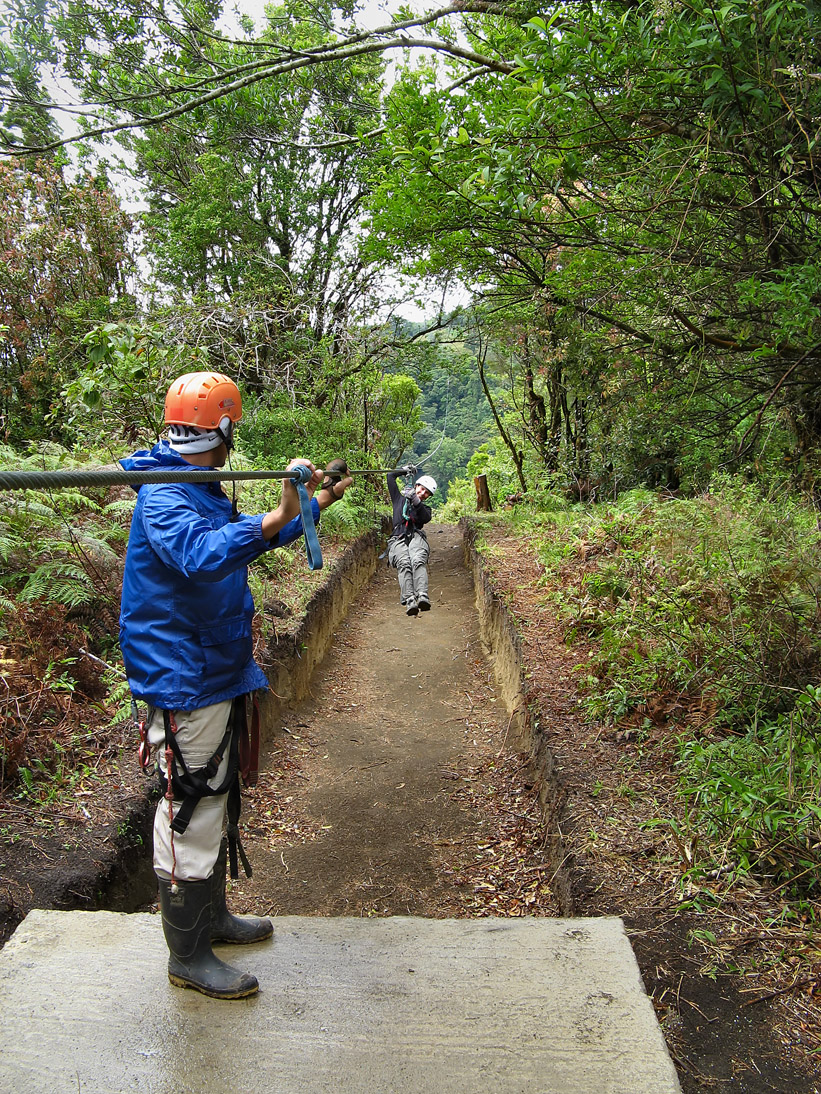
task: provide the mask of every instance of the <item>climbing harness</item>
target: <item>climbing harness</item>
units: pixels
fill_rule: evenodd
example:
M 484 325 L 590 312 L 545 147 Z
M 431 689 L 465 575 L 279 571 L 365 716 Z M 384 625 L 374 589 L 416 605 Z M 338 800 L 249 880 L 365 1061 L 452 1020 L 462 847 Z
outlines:
M 417 529 L 412 518 L 410 504 L 410 499 L 406 497 L 403 506 L 402 515 L 405 522 L 404 532 L 401 538 L 405 543 L 409 543 Z M 425 534 L 419 529 L 419 534 Z
M 242 844 L 239 827 L 241 808 L 240 777 L 247 786 L 255 785 L 258 772 L 259 742 L 259 707 L 254 696 L 252 723 L 249 731 L 246 709 L 246 695 L 234 699 L 225 732 L 216 750 L 204 766 L 192 771 L 185 762 L 176 737 L 179 730 L 172 711 L 162 710 L 164 724 L 166 773 L 157 765 L 160 788 L 168 809 L 172 861 L 171 884 L 176 884 L 175 877 L 176 862 L 175 835 L 183 835 L 187 829 L 196 807 L 203 798 L 227 794 L 227 829 L 230 876 L 235 880 L 238 876 L 238 859 L 242 864 L 246 876 L 251 878 L 253 871 Z M 209 783 L 218 773 L 227 751 L 228 765 L 225 776 L 218 786 L 212 787 Z M 174 802 L 181 802 L 175 816 Z M 142 745 L 141 741 L 140 762 L 142 767 Z
M 240 778 L 246 787 L 254 787 L 258 781 L 260 738 L 260 710 L 258 700 L 254 693 L 250 726 L 248 722 L 245 695 L 234 699 L 225 733 L 216 751 L 205 766 L 193 772 L 186 765 L 176 740 L 177 726 L 172 711 L 163 711 L 167 776 L 157 767 L 163 798 L 168 804 L 172 861 L 172 886 L 176 864 L 174 834 L 184 834 L 196 806 L 202 797 L 227 793 L 227 829 L 230 875 L 232 879 L 238 878 L 238 857 L 247 876 L 252 876 L 252 869 L 242 846 L 238 823 L 241 810 Z M 137 762 L 142 772 L 147 772 L 153 760 L 153 748 L 149 740 L 149 728 L 155 713 L 155 708 L 149 707 L 144 718 L 139 716 L 137 701 L 131 696 L 131 715 L 138 734 Z M 225 779 L 219 787 L 213 789 L 207 784 L 216 775 L 225 753 L 229 748 L 229 764 Z M 81 647 L 78 652 L 121 678 L 126 679 L 125 673 Z M 182 804 L 175 818 L 173 802 L 181 799 Z
M 425 534 L 421 527 L 417 528 L 412 518 L 410 499 L 406 494 L 402 510 L 402 516 L 405 523 L 403 534 L 399 538 L 406 544 L 410 543 L 413 536 L 416 532 L 426 538 Z M 416 479 L 418 471 L 418 465 L 409 465 L 401 470 L 406 477 L 412 481 Z M 406 485 L 404 493 L 409 489 Z

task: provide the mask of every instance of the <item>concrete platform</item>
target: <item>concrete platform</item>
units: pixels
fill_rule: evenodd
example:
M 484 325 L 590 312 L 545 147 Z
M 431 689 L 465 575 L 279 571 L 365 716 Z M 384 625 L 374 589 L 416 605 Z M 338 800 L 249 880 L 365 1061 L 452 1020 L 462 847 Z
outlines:
M 313 1094 L 317 1092 L 430 1094 L 674 1094 L 681 1089 L 620 919 L 484 919 L 476 920 L 283 918 L 276 921 L 275 941 L 252 947 L 220 947 L 222 957 L 257 974 L 263 989 L 249 1000 L 218 1002 L 168 984 L 167 957 L 158 916 L 36 911 L 28 916 L 0 954 L 0 1091 L 4 1094 L 219 1094 Z

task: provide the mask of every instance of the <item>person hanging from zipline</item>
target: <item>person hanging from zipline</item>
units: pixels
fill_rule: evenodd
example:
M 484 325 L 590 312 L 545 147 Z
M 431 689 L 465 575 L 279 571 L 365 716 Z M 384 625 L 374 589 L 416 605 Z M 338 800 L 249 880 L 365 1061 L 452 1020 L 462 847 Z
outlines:
M 242 998 L 258 991 L 258 979 L 218 959 L 211 942 L 254 943 L 273 935 L 271 919 L 230 914 L 225 900 L 228 855 L 234 878 L 238 853 L 247 873 L 251 872 L 239 840 L 240 772 L 250 785 L 255 781 L 258 722 L 249 739 L 246 717 L 246 698 L 269 683 L 253 656 L 252 621 L 254 606 L 247 578 L 247 565 L 270 549 L 295 541 L 304 531 L 297 483 L 285 477 L 278 507 L 256 517 L 239 513 L 218 482 L 157 483 L 139 486 L 126 557 L 120 619 L 120 641 L 128 681 L 134 698 L 147 704 L 148 714 L 141 728 L 141 762 L 146 766 L 155 755 L 164 794 L 157 807 L 154 824 L 154 868 L 158 882 L 162 923 L 169 951 L 168 974 L 171 983 L 220 999 Z M 129 471 L 219 469 L 229 462 L 235 424 L 243 417 L 240 393 L 233 381 L 219 373 L 197 372 L 181 376 L 169 387 L 165 403 L 166 439 L 119 462 Z M 310 461 L 300 458 L 289 463 L 304 479 L 304 504 L 316 521 L 322 509 L 341 497 L 353 480 L 344 474 L 326 482 Z
M 388 542 L 388 558 L 390 565 L 397 569 L 401 601 L 408 616 L 415 616 L 421 611 L 428 611 L 431 607 L 427 566 L 429 555 L 429 547 L 423 526 L 431 520 L 431 510 L 427 502 L 437 489 L 436 481 L 429 475 L 421 475 L 412 486 L 408 485 L 400 492 L 397 482 L 398 473 L 391 472 L 387 474 L 388 489 L 393 509 L 391 537 Z M 407 473 L 412 473 L 409 467 Z

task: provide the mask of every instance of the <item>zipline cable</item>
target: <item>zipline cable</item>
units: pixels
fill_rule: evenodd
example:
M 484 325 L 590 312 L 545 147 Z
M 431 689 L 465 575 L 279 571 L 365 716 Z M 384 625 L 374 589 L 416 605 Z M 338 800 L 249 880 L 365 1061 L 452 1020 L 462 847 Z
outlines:
M 293 468 L 281 471 L 271 470 L 235 471 L 229 468 L 131 471 L 124 470 L 14 471 L 0 472 L 0 490 L 42 489 L 123 485 L 142 485 L 160 483 L 171 483 L 289 479 L 294 483 L 298 495 L 306 554 L 309 570 L 322 569 L 323 561 L 307 487 L 313 473 L 306 465 L 300 464 Z M 347 475 L 392 473 L 415 475 L 416 467 L 408 465 L 401 468 L 348 470 L 330 475 L 339 479 Z
M 0 490 L 40 489 L 189 482 L 235 481 L 277 479 L 294 479 L 294 470 L 269 470 L 235 471 L 228 469 L 213 469 L 146 471 L 99 470 L 85 471 L 76 470 L 64 471 L 0 471 Z M 402 467 L 386 469 L 381 468 L 348 470 L 344 473 L 334 472 L 337 476 L 377 474 L 406 474 L 412 472 L 415 467 L 407 465 Z

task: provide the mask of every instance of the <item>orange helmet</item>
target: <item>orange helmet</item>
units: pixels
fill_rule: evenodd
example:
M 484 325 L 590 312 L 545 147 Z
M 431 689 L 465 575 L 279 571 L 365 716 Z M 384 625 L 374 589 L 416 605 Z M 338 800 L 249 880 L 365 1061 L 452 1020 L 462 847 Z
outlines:
M 242 418 L 242 405 L 240 393 L 235 383 L 220 373 L 203 371 L 185 374 L 174 381 L 168 389 L 165 402 L 165 424 L 170 425 L 187 425 L 206 430 L 226 429 L 228 423 L 222 424 L 226 418 L 233 424 Z

